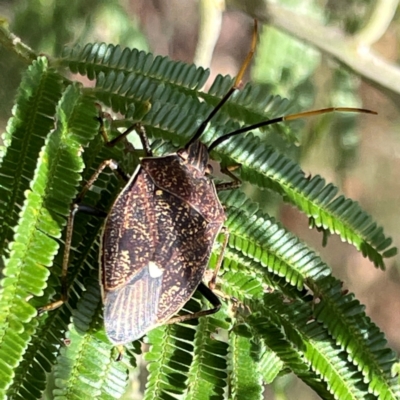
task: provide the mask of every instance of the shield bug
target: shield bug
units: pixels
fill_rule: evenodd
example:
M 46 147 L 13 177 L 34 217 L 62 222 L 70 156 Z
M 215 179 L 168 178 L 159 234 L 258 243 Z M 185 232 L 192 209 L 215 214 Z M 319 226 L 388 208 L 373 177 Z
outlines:
M 216 238 L 223 228 L 225 213 L 217 195 L 217 191 L 235 188 L 241 183 L 231 172 L 225 171 L 234 181 L 215 185 L 210 177 L 209 153 L 221 143 L 231 137 L 254 129 L 284 121 L 335 111 L 372 112 L 364 109 L 344 108 L 328 108 L 280 117 L 248 126 L 222 136 L 208 146 L 199 141 L 208 123 L 238 87 L 255 50 L 257 33 L 256 23 L 251 49 L 240 70 L 232 87 L 201 125 L 187 144 L 176 153 L 160 157 L 153 157 L 145 132 L 141 127 L 136 127 L 147 156 L 141 159 L 139 167 L 129 179 L 112 159 L 103 162 L 92 177 L 85 185 L 71 211 L 68 224 L 63 267 L 63 288 L 62 299 L 47 306 L 41 310 L 54 309 L 67 300 L 67 285 L 66 280 L 69 252 L 75 215 L 79 211 L 86 211 L 100 215 L 104 214 L 81 205 L 81 200 L 104 168 L 109 167 L 128 181 L 105 217 L 100 254 L 102 295 L 104 304 L 104 322 L 107 335 L 114 344 L 122 345 L 140 338 L 151 329 L 162 324 L 182 321 L 215 313 L 222 305 L 212 290 L 228 239 L 226 234 L 213 276 L 208 287 L 202 281 Z M 197 289 L 209 300 L 213 308 L 195 313 L 175 316 Z M 131 129 L 107 144 L 112 145 L 128 134 Z

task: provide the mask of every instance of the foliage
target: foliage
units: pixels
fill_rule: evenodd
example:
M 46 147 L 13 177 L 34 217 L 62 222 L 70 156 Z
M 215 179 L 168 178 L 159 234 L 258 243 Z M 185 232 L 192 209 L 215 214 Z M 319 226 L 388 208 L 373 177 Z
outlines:
M 0 397 L 11 399 L 40 399 L 45 392 L 53 399 L 94 398 L 120 398 L 126 387 L 129 368 L 137 366 L 130 348 L 123 362 L 115 362 L 116 352 L 104 334 L 97 271 L 98 237 L 103 222 L 95 216 L 79 216 L 75 227 L 69 273 L 70 297 L 68 304 L 38 318 L 35 310 L 58 296 L 66 216 L 77 193 L 103 159 L 116 158 L 132 171 L 138 160 L 136 153 L 127 152 L 124 143 L 110 149 L 103 146 L 99 131 L 97 101 L 121 117 L 113 127 L 139 121 L 145 126 L 156 155 L 165 154 L 185 144 L 233 82 L 230 77 L 218 77 L 207 93 L 200 91 L 209 71 L 148 53 L 104 44 L 65 48 L 62 57 L 50 60 L 39 56 L 24 73 L 5 136 L 0 171 L 0 251 L 4 261 L 0 295 Z M 365 313 L 364 308 L 352 293 L 346 293 L 323 260 L 310 248 L 239 190 L 220 195 L 225 207 L 230 238 L 218 282 L 218 290 L 223 294 L 224 306 L 218 314 L 198 320 L 156 328 L 144 339 L 150 346 L 144 358 L 149 362 L 145 399 L 175 399 L 183 395 L 188 399 L 221 399 L 228 394 L 231 399 L 262 399 L 263 383 L 271 383 L 278 376 L 293 372 L 324 399 L 397 399 L 400 394 L 398 382 L 390 373 L 397 359 L 393 351 L 388 348 L 383 334 Z M 385 259 L 397 251 L 372 218 L 354 201 L 338 194 L 338 189 L 319 176 L 307 177 L 298 164 L 280 152 L 257 132 L 237 136 L 217 146 L 211 155 L 223 165 L 241 165 L 237 172 L 240 179 L 277 194 L 307 215 L 312 226 L 336 235 L 351 244 L 377 267 L 383 269 Z M 208 144 L 225 133 L 288 112 L 293 103 L 279 97 L 265 95 L 260 87 L 250 84 L 234 95 L 211 122 L 202 140 Z M 104 171 L 84 202 L 107 211 L 122 185 L 110 171 Z M 84 87 L 65 74 L 65 70 L 86 76 L 95 82 L 95 88 Z M 297 138 L 292 131 L 274 126 L 268 129 L 269 137 L 280 134 L 289 142 Z M 184 308 L 192 312 L 208 305 L 196 295 Z M 217 242 L 210 266 L 215 265 L 219 249 Z M 136 342 L 134 352 L 140 351 Z

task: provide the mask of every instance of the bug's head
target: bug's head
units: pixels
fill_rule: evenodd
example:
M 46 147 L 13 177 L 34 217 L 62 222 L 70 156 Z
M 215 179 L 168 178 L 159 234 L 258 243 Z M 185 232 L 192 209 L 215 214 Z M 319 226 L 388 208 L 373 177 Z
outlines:
M 230 98 L 235 91 L 239 89 L 244 73 L 249 65 L 255 51 L 257 39 L 257 21 L 255 20 L 251 47 L 249 52 L 241 67 L 232 87 L 222 98 L 210 113 L 206 119 L 202 122 L 193 136 L 181 151 L 178 152 L 181 158 L 186 161 L 188 165 L 190 165 L 203 174 L 210 172 L 209 159 L 209 153 L 215 149 L 221 143 L 234 136 L 248 132 L 252 130 L 282 122 L 328 113 L 336 111 L 343 112 L 358 112 L 376 114 L 376 112 L 367 109 L 346 107 L 332 107 L 286 115 L 271 119 L 262 121 L 249 126 L 245 126 L 232 132 L 224 134 L 212 142 L 208 147 L 200 142 L 200 138 L 206 129 L 208 124 L 222 107 Z
M 234 82 L 234 84 L 229 91 L 228 91 L 214 108 L 208 116 L 200 125 L 194 135 L 185 146 L 183 149 L 178 152 L 182 159 L 186 160 L 189 165 L 191 165 L 204 174 L 211 172 L 211 166 L 208 164 L 209 160 L 209 151 L 221 142 L 217 140 L 208 147 L 200 142 L 200 138 L 204 132 L 208 124 L 236 90 L 239 88 L 242 78 L 254 54 L 257 40 L 257 21 L 254 19 L 254 28 L 251 47 L 249 52 Z
M 199 171 L 203 175 L 208 172 L 209 168 L 209 153 L 206 145 L 205 145 L 198 140 L 195 140 L 187 145 L 186 147 L 178 151 L 178 155 L 184 160 L 187 165 Z

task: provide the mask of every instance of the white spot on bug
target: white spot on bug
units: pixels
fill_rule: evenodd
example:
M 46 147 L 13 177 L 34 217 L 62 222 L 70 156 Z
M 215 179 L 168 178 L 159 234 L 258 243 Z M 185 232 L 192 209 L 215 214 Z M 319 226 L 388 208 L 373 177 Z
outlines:
M 128 250 L 122 250 L 120 253 L 120 262 L 123 263 L 124 267 L 129 267 L 131 262 L 130 259 L 130 254 Z
M 148 265 L 149 270 L 149 274 L 151 278 L 158 278 L 162 276 L 163 275 L 163 271 L 155 262 L 151 261 L 150 261 Z

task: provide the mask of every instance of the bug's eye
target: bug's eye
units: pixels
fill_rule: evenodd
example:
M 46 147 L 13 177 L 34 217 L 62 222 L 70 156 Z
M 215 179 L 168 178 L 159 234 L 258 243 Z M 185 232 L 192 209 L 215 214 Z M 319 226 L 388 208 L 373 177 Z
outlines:
M 213 168 L 209 163 L 206 167 L 205 173 L 211 175 L 213 172 Z

